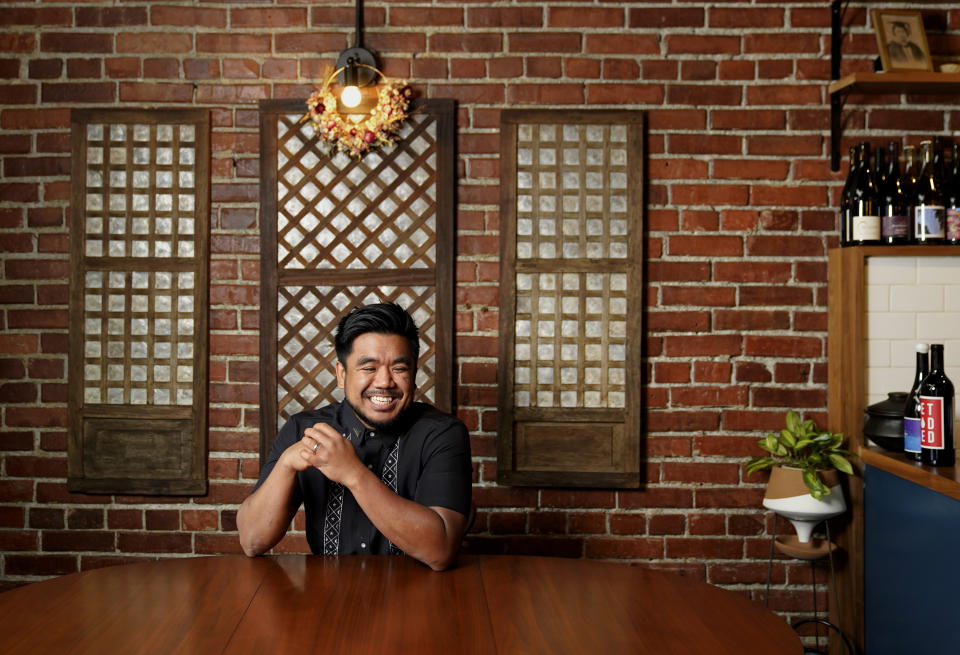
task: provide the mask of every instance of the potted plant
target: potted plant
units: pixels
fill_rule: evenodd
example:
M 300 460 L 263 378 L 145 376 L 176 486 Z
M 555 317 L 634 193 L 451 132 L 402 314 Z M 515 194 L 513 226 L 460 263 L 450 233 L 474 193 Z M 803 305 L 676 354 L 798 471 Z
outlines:
M 758 441 L 758 445 L 770 454 L 751 458 L 746 467 L 748 474 L 770 469 L 771 475 L 763 502 L 764 506 L 789 519 L 795 526 L 799 543 L 808 544 L 813 529 L 820 521 L 841 514 L 846 508 L 840 484 L 839 472 L 853 475 L 853 468 L 848 458 L 852 454 L 843 448 L 844 438 L 842 434 L 821 430 L 812 419 L 803 420 L 795 411 L 791 410 L 786 415 L 785 428 Z

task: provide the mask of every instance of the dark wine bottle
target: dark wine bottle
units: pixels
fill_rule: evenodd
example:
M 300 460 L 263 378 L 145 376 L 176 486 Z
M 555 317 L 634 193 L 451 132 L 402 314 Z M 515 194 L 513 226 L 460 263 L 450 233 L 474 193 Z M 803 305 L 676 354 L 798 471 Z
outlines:
M 851 222 L 851 206 L 850 195 L 856 173 L 857 161 L 857 147 L 851 146 L 849 153 L 849 161 L 848 174 L 843 188 L 841 193 L 840 214 L 839 218 L 840 224 L 840 246 L 851 246 L 850 230 Z
M 903 150 L 901 167 L 902 175 L 902 187 L 908 201 L 912 203 L 912 201 L 919 172 L 919 166 L 917 160 L 917 154 L 915 146 L 907 145 Z M 912 211 L 910 215 L 912 225 Z
M 913 384 L 907 397 L 904 409 L 904 452 L 907 458 L 918 461 L 921 459 L 921 432 L 920 401 L 919 392 L 921 384 L 928 373 L 929 368 L 928 345 L 924 343 L 918 343 L 915 348 L 916 352 L 916 366 Z
M 945 176 L 946 169 L 945 166 L 945 153 L 943 145 L 943 137 L 937 136 L 933 138 L 933 163 L 934 173 L 941 189 L 941 194 L 944 194 Z
M 924 140 L 921 144 L 922 158 L 922 168 L 917 180 L 913 198 L 914 219 L 913 224 L 914 239 L 921 244 L 935 244 L 942 243 L 945 235 L 945 210 L 941 183 L 934 158 L 933 142 Z
M 949 245 L 960 245 L 960 144 L 954 143 L 952 147 L 952 160 L 948 172 L 945 177 L 946 217 L 946 240 Z
M 880 194 L 881 240 L 887 244 L 905 244 L 910 242 L 909 202 L 904 192 L 899 163 L 898 148 L 899 144 L 895 140 L 888 143 L 888 153 L 885 172 L 882 178 L 882 186 L 879 190 Z M 883 151 L 878 150 L 878 154 Z
M 922 463 L 934 466 L 952 466 L 955 461 L 954 421 L 955 409 L 954 386 L 944 372 L 943 344 L 932 344 L 930 348 L 931 354 L 930 371 L 920 385 Z
M 853 185 L 851 189 L 851 240 L 854 245 L 865 245 L 879 243 L 881 238 L 879 207 L 879 195 L 874 183 L 874 177 L 871 166 L 870 143 L 863 142 L 858 145 L 858 164 Z
M 879 192 L 885 185 L 887 171 L 886 160 L 886 150 L 877 146 L 873 151 L 873 163 L 872 167 L 874 183 L 875 187 Z

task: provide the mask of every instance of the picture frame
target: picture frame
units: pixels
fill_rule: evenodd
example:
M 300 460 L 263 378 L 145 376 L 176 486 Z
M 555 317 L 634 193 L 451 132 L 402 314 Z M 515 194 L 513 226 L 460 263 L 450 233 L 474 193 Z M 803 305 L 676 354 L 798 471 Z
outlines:
M 872 9 L 871 14 L 878 46 L 883 72 L 933 72 L 933 63 L 920 12 Z

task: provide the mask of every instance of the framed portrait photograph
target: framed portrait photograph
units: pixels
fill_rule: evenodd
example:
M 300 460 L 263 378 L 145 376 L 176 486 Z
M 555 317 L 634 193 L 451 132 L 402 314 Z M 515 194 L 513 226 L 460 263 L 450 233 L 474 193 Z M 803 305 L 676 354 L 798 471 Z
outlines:
M 873 9 L 871 13 L 883 70 L 887 72 L 924 71 L 933 71 L 932 60 L 920 12 Z

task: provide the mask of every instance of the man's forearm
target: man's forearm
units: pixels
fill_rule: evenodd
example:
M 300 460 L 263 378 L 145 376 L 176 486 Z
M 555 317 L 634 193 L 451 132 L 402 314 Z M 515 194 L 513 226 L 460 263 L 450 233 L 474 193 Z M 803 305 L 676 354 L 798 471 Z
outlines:
M 444 570 L 452 563 L 462 539 L 466 517 L 452 510 L 428 507 L 397 495 L 379 480 L 375 475 L 364 469 L 358 479 L 350 484 L 349 488 L 359 506 L 378 530 L 402 551 L 436 570 Z
M 244 500 L 237 514 L 237 525 L 241 546 L 245 554 L 252 557 L 262 554 L 274 546 L 285 534 L 295 512 L 291 507 L 296 471 L 286 469 L 278 463 L 260 488 Z

